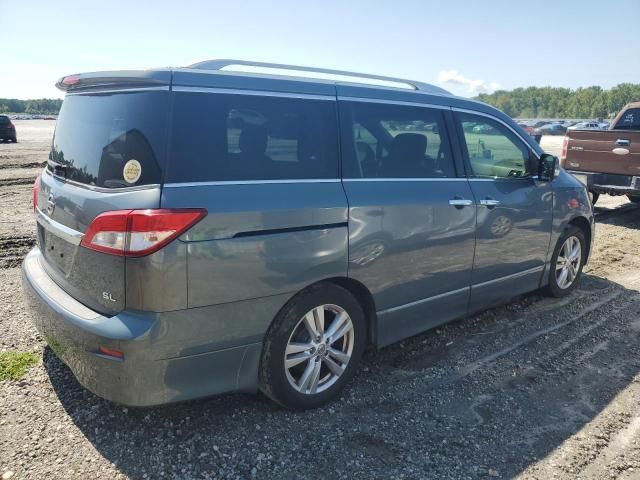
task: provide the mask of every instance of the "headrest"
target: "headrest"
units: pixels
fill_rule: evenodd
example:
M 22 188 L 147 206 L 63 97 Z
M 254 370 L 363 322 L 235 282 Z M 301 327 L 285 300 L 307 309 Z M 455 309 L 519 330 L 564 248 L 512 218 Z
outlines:
M 425 154 L 427 146 L 427 138 L 425 135 L 414 133 L 403 133 L 394 137 L 391 147 L 391 151 L 390 153 L 392 157 L 410 160 L 423 157 Z
M 268 141 L 268 136 L 265 128 L 260 126 L 252 125 L 248 125 L 243 128 L 239 138 L 239 148 L 241 152 L 253 154 L 255 153 L 264 154 L 266 150 Z

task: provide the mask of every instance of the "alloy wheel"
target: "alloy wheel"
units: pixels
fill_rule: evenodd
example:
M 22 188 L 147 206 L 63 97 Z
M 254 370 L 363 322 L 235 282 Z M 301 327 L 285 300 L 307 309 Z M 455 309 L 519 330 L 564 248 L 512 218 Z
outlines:
M 556 282 L 559 288 L 566 289 L 572 285 L 578 274 L 581 264 L 582 259 L 581 244 L 578 238 L 574 236 L 570 236 L 564 242 L 558 254 L 556 262 Z
M 336 305 L 320 305 L 307 312 L 299 321 L 293 330 L 285 349 L 284 362 L 287 379 L 292 387 L 299 392 L 305 394 L 314 394 L 319 393 L 331 387 L 340 377 L 344 373 L 353 353 L 355 336 L 352 320 L 346 310 Z

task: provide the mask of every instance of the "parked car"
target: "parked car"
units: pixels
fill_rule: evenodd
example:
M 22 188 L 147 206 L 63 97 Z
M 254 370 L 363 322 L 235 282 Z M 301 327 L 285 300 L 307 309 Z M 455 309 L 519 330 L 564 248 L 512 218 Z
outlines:
M 533 133 L 534 129 L 532 126 L 524 122 L 517 122 L 517 125 L 523 129 L 526 133 L 531 134 Z
M 568 130 L 578 130 L 601 129 L 600 125 L 596 122 L 578 122 L 568 127 Z
M 609 130 L 569 130 L 564 140 L 561 158 L 563 166 L 588 187 L 594 205 L 601 193 L 613 195 L 626 195 L 632 202 L 640 202 L 640 101 L 625 106 L 612 122 Z
M 0 140 L 5 141 L 11 141 L 15 143 L 17 142 L 17 136 L 15 126 L 9 117 L 5 115 L 0 115 Z
M 540 144 L 541 136 L 543 135 L 541 135 L 534 130 L 536 130 L 532 125 L 522 122 L 518 122 L 518 126 L 519 126 L 528 134 L 533 137 L 536 142 Z
M 564 125 L 557 123 L 550 124 L 546 124 L 540 127 L 535 129 L 535 134 L 546 135 L 564 135 L 567 129 Z
M 452 96 L 436 87 L 414 81 L 309 68 L 310 72 L 348 75 L 350 84 L 266 75 L 238 74 L 221 68 L 248 62 L 206 61 L 186 68 L 80 74 L 62 78 L 57 85 L 67 93 L 60 111 L 49 161 L 33 187 L 34 210 L 37 223 L 37 244 L 23 262 L 23 289 L 37 329 L 86 388 L 110 401 L 137 406 L 161 404 L 234 391 L 262 392 L 286 408 L 314 408 L 336 397 L 355 372 L 365 347 L 379 348 L 543 286 L 554 296 L 566 296 L 576 287 L 590 252 L 594 218 L 585 187 L 558 167 L 558 159 L 546 153 L 505 114 L 485 104 Z M 380 79 L 408 84 L 406 91 L 365 84 Z M 402 131 L 407 123 L 424 125 L 424 131 Z M 299 67 L 255 63 L 269 68 L 293 70 Z M 486 126 L 474 133 L 467 126 Z

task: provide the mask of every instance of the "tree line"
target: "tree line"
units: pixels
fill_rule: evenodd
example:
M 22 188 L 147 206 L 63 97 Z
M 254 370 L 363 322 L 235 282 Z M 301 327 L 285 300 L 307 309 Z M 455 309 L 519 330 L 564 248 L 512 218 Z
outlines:
M 539 87 L 517 88 L 511 91 L 499 90 L 491 94 L 479 94 L 476 99 L 492 105 L 514 118 L 570 118 L 583 119 L 612 118 L 620 111 L 625 104 L 634 101 L 640 101 L 640 84 L 622 83 L 608 90 L 594 86 L 573 90 L 565 88 L 545 87 Z
M 9 99 L 0 98 L 0 113 L 36 114 L 47 115 L 57 115 L 60 109 L 62 103 L 62 99 L 33 99 L 29 100 Z

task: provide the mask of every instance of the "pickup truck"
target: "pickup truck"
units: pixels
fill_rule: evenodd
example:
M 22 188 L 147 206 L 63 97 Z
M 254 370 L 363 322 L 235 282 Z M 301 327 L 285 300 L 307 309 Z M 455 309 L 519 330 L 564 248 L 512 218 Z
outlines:
M 587 186 L 593 204 L 602 192 L 612 195 L 627 195 L 632 202 L 640 202 L 640 101 L 625 106 L 612 122 L 609 130 L 567 130 L 562 149 L 561 164 L 566 170 Z

